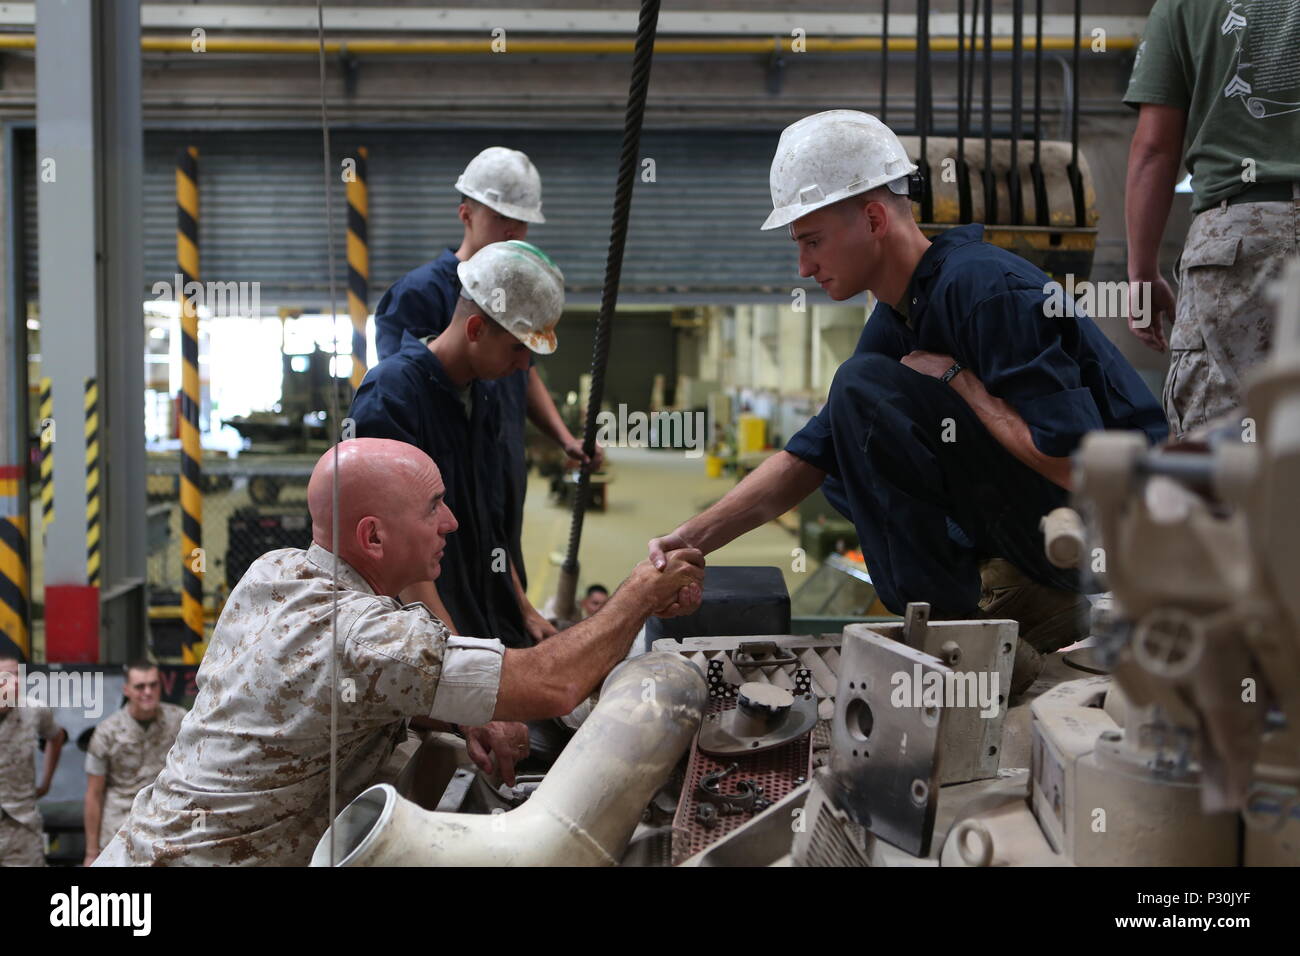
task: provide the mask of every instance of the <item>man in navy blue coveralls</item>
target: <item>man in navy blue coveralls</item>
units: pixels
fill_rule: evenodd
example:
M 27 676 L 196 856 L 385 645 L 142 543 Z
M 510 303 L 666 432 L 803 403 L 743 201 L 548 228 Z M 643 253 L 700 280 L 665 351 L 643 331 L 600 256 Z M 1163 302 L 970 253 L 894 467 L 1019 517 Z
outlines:
M 462 291 L 456 268 L 489 243 L 526 239 L 530 223 L 543 223 L 540 176 L 525 153 L 493 146 L 474 157 L 455 183 L 463 198 L 456 212 L 464 230 L 459 248 L 445 248 L 439 256 L 399 278 L 385 293 L 376 307 L 376 349 L 381 361 L 402 350 L 406 332 L 419 340 L 446 330 Z M 494 481 L 505 481 L 501 498 L 516 595 L 528 634 L 540 640 L 555 633 L 555 628 L 536 611 L 526 596 L 527 576 L 521 545 L 523 509 L 526 493 L 525 414 L 575 462 L 587 462 L 582 445 L 567 429 L 549 392 L 530 359 L 529 369 L 516 371 L 489 385 L 498 406 L 496 440 L 506 454 L 498 472 L 491 473 Z M 489 474 L 479 458 L 480 466 L 473 480 L 487 480 Z M 594 469 L 599 470 L 604 457 L 598 448 Z
M 459 524 L 457 532 L 448 536 L 440 580 L 414 585 L 402 600 L 424 602 L 457 635 L 500 639 L 508 647 L 525 647 L 540 637 L 530 625 L 529 615 L 541 619 L 522 594 L 508 541 L 505 474 L 509 452 L 499 439 L 504 408 L 495 385 L 508 374 L 528 367 L 531 353 L 549 354 L 557 346 L 554 329 L 563 308 L 563 277 L 547 255 L 526 242 L 490 243 L 458 268 L 465 285 L 445 332 L 422 340 L 405 331 L 401 351 L 380 362 L 366 374 L 350 410 L 357 437 L 388 438 L 418 446 L 437 464 L 447 488 L 447 503 Z
M 853 355 L 838 368 L 825 406 L 790 442 L 714 506 L 649 544 L 652 560 L 687 542 L 707 553 L 793 507 L 820 485 L 833 505 L 854 522 L 877 595 L 894 614 L 913 601 L 929 602 L 936 620 L 1010 616 L 1021 624 L 1011 693 L 1025 691 L 1042 668 L 1042 654 L 1086 637 L 1088 604 L 1075 571 L 1056 568 L 1045 557 L 1039 522 L 1046 513 L 1069 502 L 1070 456 L 1088 430 L 1137 429 L 1155 443 L 1168 437 L 1164 417 L 1148 387 L 1090 318 L 1070 311 L 1059 317 L 1048 306 L 1051 279 L 1024 259 L 983 241 L 981 224 L 947 229 L 930 242 L 917 228 L 906 189 L 915 168 L 891 131 L 872 116 L 839 110 L 807 117 L 784 131 L 772 168 L 773 214 L 763 228 L 786 226 L 799 249 L 800 275 L 813 277 L 837 302 L 869 290 L 877 300 Z

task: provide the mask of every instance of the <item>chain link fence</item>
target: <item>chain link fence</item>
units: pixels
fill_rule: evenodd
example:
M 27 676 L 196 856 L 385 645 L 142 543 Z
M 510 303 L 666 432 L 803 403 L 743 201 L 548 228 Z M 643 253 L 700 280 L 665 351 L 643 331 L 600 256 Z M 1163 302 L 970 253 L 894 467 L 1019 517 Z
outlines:
M 162 660 L 181 658 L 180 602 L 182 561 L 202 571 L 205 615 L 208 634 L 227 597 L 249 566 L 265 552 L 289 547 L 306 548 L 311 542 L 311 525 L 305 492 L 316 456 L 242 456 L 232 459 L 214 459 L 203 462 L 202 553 L 181 555 L 181 511 L 179 503 L 179 456 L 151 456 L 147 465 L 148 563 L 151 632 L 154 652 Z

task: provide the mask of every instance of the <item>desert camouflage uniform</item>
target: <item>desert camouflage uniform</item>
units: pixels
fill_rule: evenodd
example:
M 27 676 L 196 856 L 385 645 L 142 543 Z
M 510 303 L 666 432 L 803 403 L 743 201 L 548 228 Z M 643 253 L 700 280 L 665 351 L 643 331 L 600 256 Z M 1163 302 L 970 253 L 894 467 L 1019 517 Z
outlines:
M 1273 308 L 1265 294 L 1270 284 L 1281 272 L 1284 262 L 1300 253 L 1300 188 L 1291 202 L 1245 202 L 1234 205 L 1222 203 L 1195 216 L 1177 267 L 1178 290 L 1176 322 L 1170 339 L 1171 363 L 1164 385 L 1163 402 L 1173 439 L 1239 407 L 1243 401 L 1242 379 L 1267 356 L 1273 332 Z
M 163 702 L 153 720 L 143 727 L 133 718 L 125 707 L 110 715 L 96 727 L 88 749 L 85 766 L 86 773 L 105 777 L 105 790 L 98 846 L 105 847 L 129 815 L 136 794 L 155 779 L 165 764 L 167 753 L 175 740 L 186 711 L 180 706 Z
M 198 694 L 156 781 L 137 795 L 130 817 L 94 865 L 305 865 L 329 822 L 331 553 L 314 544 L 307 552 L 291 549 L 268 553 L 253 564 L 229 597 L 197 676 Z M 406 740 L 406 718 L 417 715 L 471 725 L 488 723 L 495 709 L 503 648 L 499 641 L 454 636 L 420 603 L 403 606 L 390 597 L 376 596 L 356 570 L 338 561 L 338 809 L 342 809 L 372 782 L 398 743 Z
M 37 805 L 36 790 L 36 756 L 39 739 L 49 740 L 61 733 L 51 708 L 24 705 L 10 709 L 0 722 L 0 866 L 45 866 L 42 819 Z

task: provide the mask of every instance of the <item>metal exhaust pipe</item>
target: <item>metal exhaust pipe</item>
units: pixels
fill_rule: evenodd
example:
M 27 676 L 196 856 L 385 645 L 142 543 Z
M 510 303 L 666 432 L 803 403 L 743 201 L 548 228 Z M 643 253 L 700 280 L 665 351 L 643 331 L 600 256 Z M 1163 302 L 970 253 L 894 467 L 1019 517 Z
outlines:
M 335 820 L 339 866 L 594 866 L 617 865 L 652 795 L 666 780 L 698 730 L 707 698 L 706 681 L 695 665 L 674 653 L 645 653 L 622 664 L 607 677 L 597 704 L 528 801 L 512 811 L 491 815 L 430 812 L 399 796 L 390 785 L 377 785 L 360 794 Z M 329 866 L 330 831 L 325 832 L 312 857 L 311 866 Z

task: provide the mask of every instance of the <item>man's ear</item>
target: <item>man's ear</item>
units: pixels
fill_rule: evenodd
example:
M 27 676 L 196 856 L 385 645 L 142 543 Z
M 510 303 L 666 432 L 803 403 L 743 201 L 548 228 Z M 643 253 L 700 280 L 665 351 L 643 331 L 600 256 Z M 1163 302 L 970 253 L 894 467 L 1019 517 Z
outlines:
M 479 341 L 484 338 L 488 330 L 485 317 L 478 313 L 471 313 L 466 320 L 466 335 L 469 342 L 474 343 Z
M 880 235 L 887 229 L 894 211 L 887 202 L 879 200 L 871 200 L 862 206 L 862 214 L 866 218 L 869 231 L 874 237 Z
M 359 521 L 356 527 L 356 545 L 361 553 L 376 559 L 382 557 L 384 541 L 384 530 L 379 519 L 373 516 L 366 516 Z

